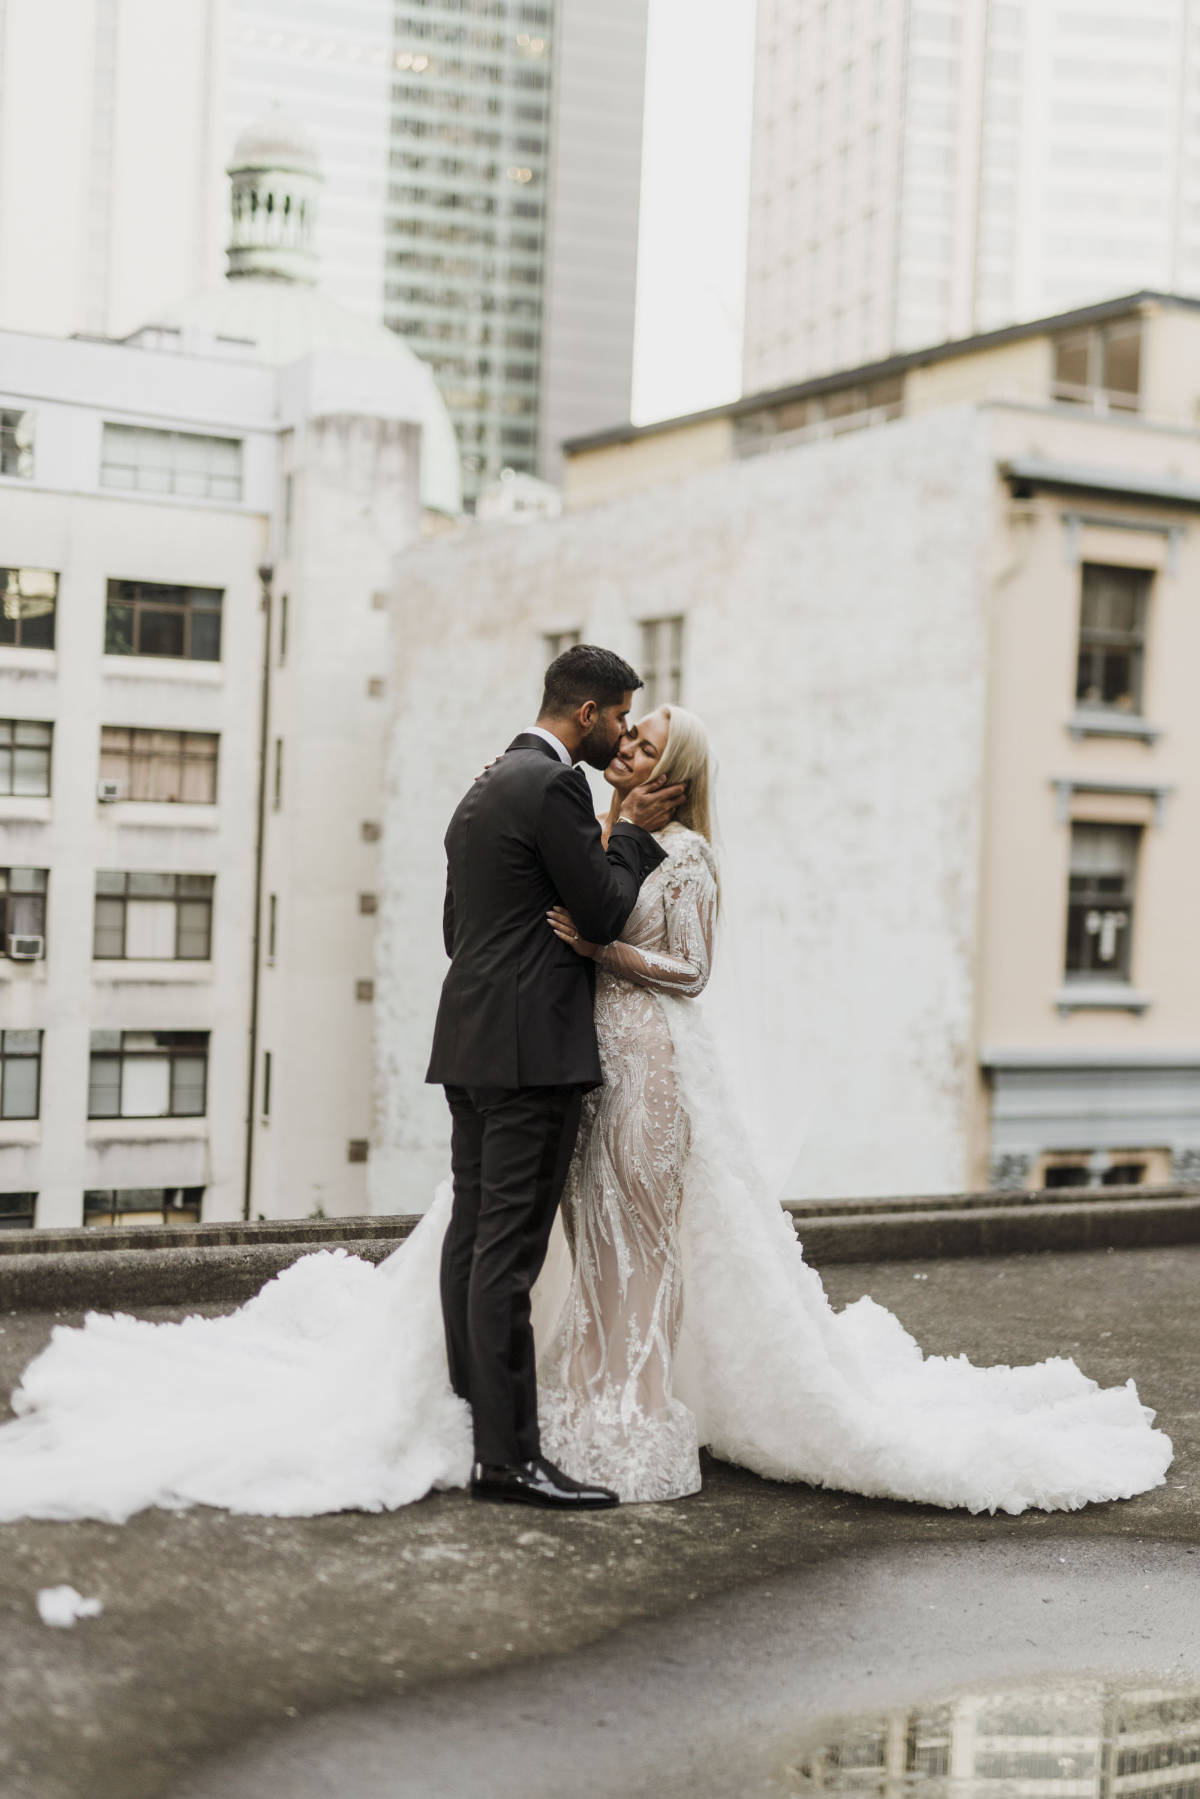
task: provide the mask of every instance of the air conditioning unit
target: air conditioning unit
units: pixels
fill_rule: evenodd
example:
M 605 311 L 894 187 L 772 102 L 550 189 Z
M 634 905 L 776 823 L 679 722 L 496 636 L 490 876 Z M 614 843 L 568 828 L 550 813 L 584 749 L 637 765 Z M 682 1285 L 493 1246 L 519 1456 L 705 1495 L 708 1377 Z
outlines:
M 118 780 L 107 779 L 98 781 L 97 792 L 97 799 L 103 803 L 111 803 L 119 800 L 124 797 L 125 784 Z
M 9 933 L 7 941 L 9 957 L 13 959 L 38 959 L 44 954 L 44 939 L 42 935 Z

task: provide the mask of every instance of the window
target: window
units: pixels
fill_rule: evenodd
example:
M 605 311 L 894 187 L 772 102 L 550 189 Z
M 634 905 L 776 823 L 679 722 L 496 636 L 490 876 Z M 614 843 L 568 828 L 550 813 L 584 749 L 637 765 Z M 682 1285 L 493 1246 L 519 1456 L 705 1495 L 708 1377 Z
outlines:
M 97 871 L 95 890 L 93 957 L 97 959 L 209 960 L 210 956 L 214 877 L 210 875 Z
M 684 621 L 681 615 L 667 618 L 644 621 L 641 626 L 641 672 L 644 683 L 644 693 L 637 697 L 647 711 L 655 709 L 665 702 L 680 698 Z
M 87 1227 L 110 1227 L 118 1225 L 164 1225 L 200 1222 L 204 1187 L 199 1187 L 174 1188 L 85 1190 L 83 1223 Z
M 1136 866 L 1140 839 L 1140 826 L 1072 824 L 1066 956 L 1067 979 L 1129 982 Z
M 0 720 L 0 796 L 46 796 L 50 795 L 51 757 L 53 725 L 48 722 L 17 720 Z
M 25 648 L 54 649 L 58 578 L 55 572 L 34 568 L 0 568 L 0 644 Z
M 1109 709 L 1134 714 L 1142 711 L 1142 676 L 1147 602 L 1152 575 L 1150 571 L 1085 563 L 1083 567 L 1076 692 L 1078 706 Z
M 29 1229 L 35 1228 L 36 1192 L 16 1192 L 0 1194 L 0 1230 Z
M 276 956 L 277 930 L 277 897 L 273 892 L 268 899 L 267 962 L 273 964 Z
M 101 483 L 105 487 L 179 496 L 239 501 L 242 496 L 242 445 L 241 440 L 108 423 L 103 428 Z
M 163 657 L 211 661 L 220 660 L 222 590 L 127 580 L 108 580 L 104 648 L 106 654 Z
M 88 1118 L 122 1117 L 127 1118 L 205 1115 L 209 1032 L 95 1030 L 91 1035 Z
M 270 1117 L 271 1099 L 272 1053 L 264 1050 L 263 1061 L 263 1077 L 262 1115 L 265 1120 Z
M 543 652 L 546 663 L 551 663 L 566 650 L 579 644 L 581 640 L 580 632 L 576 630 L 565 630 L 563 631 L 543 634 Z
M 204 804 L 216 803 L 218 738 L 216 734 L 103 726 L 101 732 L 100 777 L 119 783 L 122 799 Z
M 0 1119 L 36 1119 L 39 1115 L 41 1040 L 41 1030 L 8 1029 L 0 1032 Z
M 33 477 L 34 415 L 32 411 L 0 410 L 0 475 L 23 478 Z
M 48 871 L 44 869 L 11 867 L 0 869 L 0 955 L 11 955 L 10 938 L 14 936 L 40 936 L 44 943 L 46 928 L 46 906 Z
M 288 596 L 285 592 L 280 598 L 280 614 L 278 660 L 280 666 L 285 666 L 287 651 L 288 621 Z
M 1141 321 L 1128 319 L 1063 335 L 1055 340 L 1054 398 L 1091 406 L 1100 412 L 1112 409 L 1136 411 L 1140 401 Z
M 274 750 L 272 796 L 273 809 L 277 811 L 281 809 L 282 803 L 283 755 L 283 739 L 276 737 L 274 744 Z
M 347 1160 L 351 1163 L 365 1163 L 368 1159 L 368 1139 L 350 1139 L 347 1144 Z
M 1037 1184 L 1045 1188 L 1127 1186 L 1141 1185 L 1155 1179 L 1167 1152 L 1150 1150 L 1051 1152 L 1042 1157 L 1041 1174 Z

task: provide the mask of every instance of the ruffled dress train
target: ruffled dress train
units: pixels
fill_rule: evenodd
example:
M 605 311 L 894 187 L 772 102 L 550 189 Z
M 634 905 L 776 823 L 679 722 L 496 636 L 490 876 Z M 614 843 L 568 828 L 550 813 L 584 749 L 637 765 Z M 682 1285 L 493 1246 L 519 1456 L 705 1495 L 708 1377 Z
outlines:
M 589 1097 L 556 1236 L 533 1298 L 544 1450 L 570 1472 L 606 1481 L 627 1500 L 679 1499 L 700 1487 L 699 1446 L 768 1478 L 980 1512 L 1070 1509 L 1138 1494 L 1163 1483 L 1173 1450 L 1132 1382 L 1103 1390 L 1066 1357 L 1020 1367 L 975 1367 L 963 1357 L 926 1356 L 895 1317 L 866 1297 L 835 1313 L 784 1212 L 767 1195 L 729 1099 L 698 996 L 708 976 L 716 893 L 711 854 L 702 840 L 674 825 L 661 835 L 670 856 L 648 879 L 621 942 L 601 954 L 596 1020 L 607 1081 Z M 81 1328 L 58 1326 L 12 1396 L 16 1418 L 0 1428 L 0 1518 L 125 1519 L 143 1508 L 208 1504 L 241 1513 L 283 1516 L 397 1508 L 470 1478 L 469 1412 L 448 1386 L 438 1290 L 440 1247 L 451 1207 L 448 1183 L 410 1237 L 377 1266 L 339 1249 L 306 1254 L 230 1315 L 162 1323 L 91 1312 Z

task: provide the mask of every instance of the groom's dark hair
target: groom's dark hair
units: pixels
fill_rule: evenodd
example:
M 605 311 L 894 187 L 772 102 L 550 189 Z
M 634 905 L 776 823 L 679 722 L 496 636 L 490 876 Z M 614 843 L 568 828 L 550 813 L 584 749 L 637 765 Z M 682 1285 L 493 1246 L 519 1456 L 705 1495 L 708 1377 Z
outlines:
M 587 701 L 592 699 L 599 709 L 613 705 L 630 692 L 643 687 L 642 679 L 624 660 L 611 651 L 594 645 L 580 644 L 567 649 L 554 660 L 546 671 L 544 689 L 539 716 L 561 718 L 569 716 Z

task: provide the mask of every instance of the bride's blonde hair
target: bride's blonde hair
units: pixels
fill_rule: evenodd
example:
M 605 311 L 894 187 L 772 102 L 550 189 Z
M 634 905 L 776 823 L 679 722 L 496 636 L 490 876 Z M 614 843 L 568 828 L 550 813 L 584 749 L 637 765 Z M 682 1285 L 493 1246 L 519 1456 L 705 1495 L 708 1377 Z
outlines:
M 660 708 L 668 720 L 668 736 L 663 752 L 653 772 L 654 778 L 669 784 L 684 782 L 688 783 L 688 795 L 675 814 L 675 822 L 695 831 L 712 846 L 710 751 L 707 730 L 699 716 L 676 703 L 666 703 Z
M 711 754 L 707 730 L 699 716 L 678 704 L 666 702 L 661 709 L 668 720 L 668 736 L 663 752 L 654 771 L 654 777 L 667 783 L 684 782 L 688 783 L 688 793 L 675 815 L 675 822 L 698 833 L 714 850 Z M 717 883 L 719 902 L 720 886 L 718 874 Z

